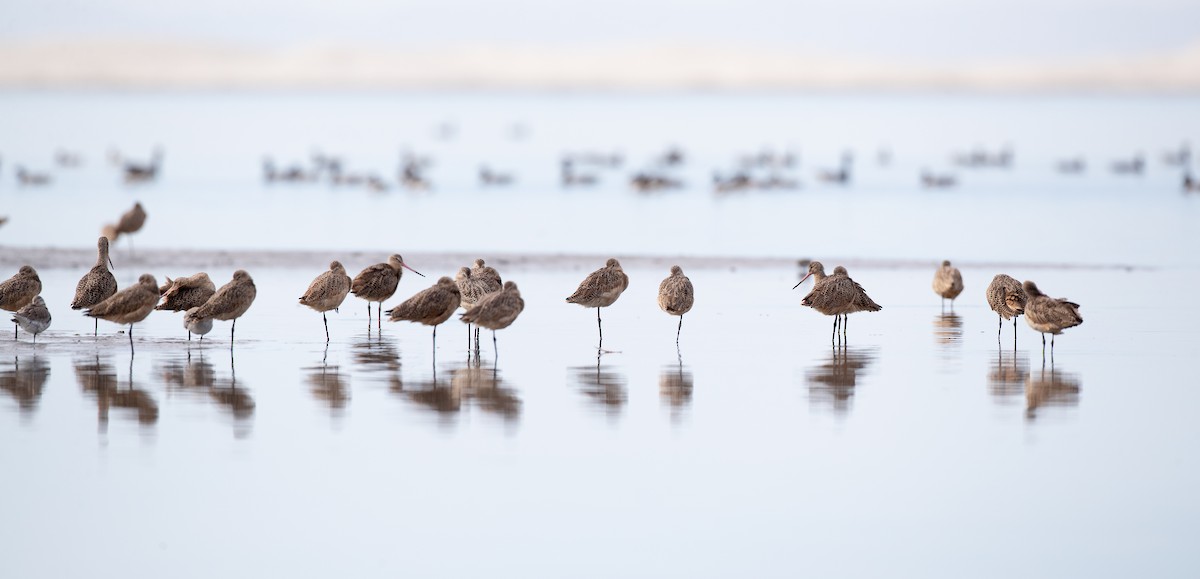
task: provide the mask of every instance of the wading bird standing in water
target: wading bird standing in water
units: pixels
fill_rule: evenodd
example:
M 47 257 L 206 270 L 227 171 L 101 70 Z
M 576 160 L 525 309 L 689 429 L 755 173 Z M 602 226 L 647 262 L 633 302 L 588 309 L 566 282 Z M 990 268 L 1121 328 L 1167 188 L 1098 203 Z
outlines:
M 960 295 L 964 288 L 963 280 L 960 270 L 952 266 L 949 260 L 945 260 L 935 274 L 932 285 L 933 291 L 937 294 L 942 297 L 942 306 L 944 310 L 946 298 L 951 300 L 951 310 L 953 311 L 954 300 Z
M 1015 279 L 1005 274 L 997 274 L 989 285 L 986 292 L 987 301 L 991 309 L 999 315 L 998 340 L 999 341 L 1003 326 L 1004 320 L 1013 319 L 1014 331 L 1014 349 L 1016 342 L 1016 318 L 1025 312 L 1027 296 L 1021 284 Z
M 597 309 L 597 320 L 599 332 L 599 347 L 602 346 L 602 328 L 600 314 L 600 308 L 609 306 L 614 303 L 628 286 L 629 280 L 616 258 L 609 258 L 604 267 L 597 270 L 587 276 L 572 295 L 566 298 L 567 303 L 573 303 L 586 307 L 593 307 Z
M 244 270 L 238 270 L 234 272 L 232 280 L 218 289 L 216 293 L 203 305 L 186 313 L 184 319 L 185 326 L 189 327 L 190 332 L 203 333 L 190 328 L 194 327 L 202 329 L 204 323 L 213 319 L 225 321 L 232 320 L 231 333 L 231 350 L 233 345 L 234 334 L 236 327 L 236 319 L 244 315 L 251 305 L 256 297 L 256 287 L 250 275 Z
M 407 265 L 399 254 L 394 254 L 389 257 L 387 262 L 372 265 L 362 270 L 351 282 L 351 293 L 360 298 L 368 301 L 368 322 L 370 321 L 371 311 L 370 302 L 377 302 L 377 324 L 381 329 L 382 302 L 391 298 L 396 291 L 403 274 L 403 269 L 407 269 L 420 276 L 425 276 Z
M 680 317 L 679 325 L 677 329 L 677 342 L 678 344 L 681 331 L 683 315 L 690 311 L 694 302 L 694 289 L 690 280 L 683 272 L 680 266 L 674 264 L 670 271 L 670 275 L 660 283 L 658 298 L 658 305 L 662 310 L 670 315 L 676 315 Z
M 29 304 L 41 293 L 42 285 L 39 277 L 34 268 L 28 265 L 24 265 L 19 270 L 17 274 L 0 284 L 0 309 L 15 312 Z M 17 339 L 18 324 L 14 319 L 14 339 Z
M 338 261 L 332 261 L 328 271 L 324 272 L 314 279 L 303 296 L 299 297 L 299 303 L 322 313 L 327 342 L 330 340 L 327 321 L 325 311 L 336 310 L 341 305 L 351 288 L 352 281 L 347 274 L 343 265 Z
M 1042 293 L 1034 283 L 1028 280 L 1023 283 L 1023 288 L 1028 297 L 1025 307 L 1025 315 L 1028 325 L 1042 334 L 1043 348 L 1043 357 L 1045 352 L 1045 333 L 1051 333 L 1051 357 L 1053 360 L 1054 336 L 1060 334 L 1065 329 L 1077 326 L 1084 322 L 1079 312 L 1080 305 L 1069 301 L 1065 298 L 1051 298 Z
M 494 350 L 498 355 L 495 331 L 506 328 L 511 325 L 523 310 L 524 303 L 516 284 L 508 280 L 500 291 L 488 293 L 478 300 L 476 305 L 460 316 L 463 322 L 492 330 L 493 334 Z
M 105 237 L 99 237 L 97 245 L 98 254 L 96 264 L 79 280 L 74 298 L 70 306 L 73 311 L 88 308 L 97 304 L 116 293 L 118 289 L 117 282 L 114 275 L 110 270 L 112 263 L 109 253 L 110 247 L 109 239 Z M 98 318 L 94 318 L 94 336 L 98 335 Z
M 419 292 L 399 305 L 387 311 L 390 321 L 407 321 L 419 323 L 433 327 L 433 341 L 436 349 L 436 329 L 438 325 L 444 322 L 459 308 L 461 301 L 461 295 L 457 285 L 451 278 L 444 276 L 439 279 L 435 285 Z

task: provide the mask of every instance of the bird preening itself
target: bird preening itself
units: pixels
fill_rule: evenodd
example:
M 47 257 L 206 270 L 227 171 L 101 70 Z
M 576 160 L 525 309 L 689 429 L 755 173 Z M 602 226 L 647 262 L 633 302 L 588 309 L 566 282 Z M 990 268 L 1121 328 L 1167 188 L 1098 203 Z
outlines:
M 1045 350 L 1045 333 L 1051 334 L 1051 356 L 1053 360 L 1054 336 L 1061 334 L 1063 330 L 1083 324 L 1083 319 L 1079 312 L 1080 305 L 1063 298 L 1051 298 L 1041 292 L 1034 282 L 1026 280 L 1022 286 L 1028 297 L 1025 307 L 1025 318 L 1030 327 L 1042 334 L 1043 348 L 1043 357 Z
M 823 265 L 818 261 L 812 261 L 809 266 L 809 273 L 797 283 L 794 289 L 804 282 L 810 276 L 815 278 L 812 290 L 802 299 L 801 304 L 810 307 L 823 314 L 835 316 L 833 334 L 837 337 L 840 324 L 842 337 L 846 335 L 848 324 L 848 314 L 863 311 L 878 311 L 883 308 L 873 301 L 866 293 L 863 287 L 848 276 L 848 272 L 843 266 L 836 266 L 833 275 L 825 275 Z
M 599 332 L 599 347 L 602 347 L 603 338 L 600 312 L 600 308 L 612 305 L 620 296 L 623 291 L 628 287 L 629 279 L 622 269 L 617 259 L 609 258 L 604 267 L 593 272 L 584 279 L 574 293 L 566 298 L 567 303 L 573 303 L 586 307 L 593 307 L 597 309 L 597 321 Z
M 960 295 L 964 288 L 963 280 L 960 270 L 952 266 L 950 260 L 945 260 L 935 274 L 932 285 L 933 291 L 942 298 L 943 310 L 946 298 L 951 300 L 951 310 L 953 310 L 953 301 Z
M 162 301 L 156 306 L 155 310 L 176 311 L 182 311 L 186 312 L 204 305 L 216 292 L 215 285 L 206 273 L 200 272 L 191 276 L 180 277 L 173 280 L 168 278 L 164 288 L 160 288 Z M 190 341 L 192 333 L 205 334 L 211 329 L 211 319 L 206 328 L 202 323 L 194 326 L 205 331 L 192 332 L 191 327 L 195 324 L 184 323 L 184 327 L 188 329 Z
M 1024 313 L 1027 300 L 1027 296 L 1020 282 L 1005 274 L 997 274 L 989 285 L 986 291 L 987 301 L 991 309 L 999 315 L 998 341 L 1001 334 L 1004 320 L 1013 319 L 1014 347 L 1016 342 L 1016 317 Z
M 461 293 L 461 307 L 466 311 L 472 309 L 485 295 L 502 290 L 503 285 L 502 280 L 497 270 L 487 265 L 483 259 L 476 259 L 472 268 L 463 267 L 456 273 L 455 282 Z M 478 328 L 475 328 L 475 349 L 479 348 Z M 470 349 L 471 331 L 471 323 L 468 322 L 468 346 Z
M 680 320 L 677 329 L 677 343 L 678 343 L 681 331 L 683 315 L 690 311 L 694 302 L 694 290 L 693 285 L 680 266 L 674 264 L 670 271 L 670 275 L 660 283 L 657 301 L 660 308 L 670 315 L 679 316 Z

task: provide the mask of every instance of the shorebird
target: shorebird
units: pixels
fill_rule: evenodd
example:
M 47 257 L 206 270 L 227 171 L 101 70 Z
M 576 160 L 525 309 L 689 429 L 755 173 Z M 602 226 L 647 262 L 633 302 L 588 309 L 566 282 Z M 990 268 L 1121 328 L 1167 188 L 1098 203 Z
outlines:
M 165 288 L 160 288 L 161 301 L 155 309 L 175 312 L 182 311 L 186 312 L 194 308 L 198 308 L 208 301 L 215 293 L 215 285 L 206 273 L 201 272 L 190 276 L 182 277 L 171 280 L 168 276 Z M 190 329 L 191 325 L 185 322 L 184 326 L 189 328 L 189 342 L 193 333 Z M 209 320 L 208 329 L 202 332 L 195 332 L 202 335 L 211 329 L 211 320 Z
M 1051 355 L 1053 358 L 1054 336 L 1059 334 L 1065 329 L 1077 326 L 1084 322 L 1079 312 L 1079 304 L 1071 302 L 1064 298 L 1051 298 L 1042 293 L 1033 282 L 1026 280 L 1022 287 L 1028 298 L 1025 308 L 1025 315 L 1027 323 L 1035 330 L 1042 334 L 1043 348 L 1043 356 L 1045 349 L 1045 334 L 1050 333 L 1052 337 L 1051 342 Z
M 140 202 L 135 202 L 135 206 L 123 214 L 115 225 L 111 226 L 114 237 L 109 239 L 115 243 L 115 237 L 122 235 L 131 235 L 141 229 L 146 221 L 147 215 Z M 106 227 L 101 233 L 106 237 L 108 237 L 109 232 Z M 132 237 L 130 237 L 129 245 L 132 251 Z
M 39 295 L 29 304 L 16 311 L 12 319 L 12 321 L 29 333 L 33 334 L 35 344 L 38 333 L 39 334 L 48 328 L 51 322 L 51 315 L 42 297 Z
M 156 147 L 153 152 L 150 162 L 146 163 L 125 162 L 123 166 L 124 175 L 126 182 L 135 182 L 152 180 L 156 177 L 162 161 L 162 148 Z
M 1004 320 L 1013 319 L 1014 331 L 1014 345 L 1016 341 L 1016 317 L 1025 312 L 1027 296 L 1020 283 L 1015 279 L 1005 274 L 997 274 L 989 285 L 986 292 L 987 301 L 991 309 L 999 315 L 998 340 L 1002 331 Z
M 845 335 L 848 324 L 847 314 L 860 311 L 878 311 L 882 308 L 872 300 L 861 286 L 850 278 L 846 269 L 841 266 L 835 268 L 833 275 L 825 276 L 821 262 L 813 261 L 809 267 L 809 273 L 794 288 L 811 276 L 816 277 L 812 290 L 803 299 L 801 303 L 823 314 L 835 316 L 833 330 L 836 337 L 839 324 L 842 329 L 842 335 Z
M 187 309 L 183 319 L 183 324 L 189 333 L 189 341 L 192 334 L 200 335 L 201 342 L 204 335 L 210 332 L 213 326 L 213 318 L 198 318 L 195 313 L 199 310 L 199 306 Z
M 593 307 L 597 309 L 597 319 L 599 334 L 599 343 L 602 347 L 602 329 L 600 313 L 600 308 L 612 305 L 628 286 L 629 280 L 627 275 L 623 271 L 617 259 L 609 257 L 605 266 L 589 274 L 580 284 L 576 291 L 565 300 L 569 303 L 573 303 L 586 307 Z
M 109 239 L 105 237 L 99 237 L 97 245 L 98 254 L 96 264 L 79 280 L 74 298 L 70 305 L 71 309 L 76 310 L 88 308 L 97 304 L 116 293 L 118 288 L 115 277 L 109 268 L 112 264 L 109 254 Z M 94 319 L 94 336 L 98 334 L 98 319 Z
M 28 265 L 24 265 L 19 270 L 17 274 L 0 284 L 0 309 L 14 312 L 29 304 L 41 293 L 42 285 L 39 277 L 34 268 Z M 14 324 L 14 338 L 17 338 L 17 326 Z
M 670 271 L 670 275 L 660 283 L 657 301 L 660 308 L 666 313 L 680 317 L 677 333 L 677 344 L 681 331 L 683 315 L 690 311 L 694 302 L 694 290 L 691 282 L 679 265 L 673 265 Z
M 24 186 L 41 186 L 49 184 L 51 180 L 50 176 L 45 173 L 32 173 L 22 166 L 17 166 L 16 173 L 19 183 Z
M 381 312 L 382 302 L 393 297 L 403 273 L 403 269 L 408 269 L 417 275 L 424 276 L 407 265 L 399 254 L 394 254 L 389 257 L 387 262 L 372 265 L 362 270 L 351 282 L 350 290 L 355 296 L 368 301 L 368 322 L 370 321 L 371 311 L 370 302 L 377 302 L 378 317 L 381 321 Z M 381 326 L 382 322 L 376 321 Z
M 501 290 L 503 286 L 501 277 L 495 269 L 487 265 L 483 259 L 476 259 L 473 267 L 469 269 L 465 267 L 461 268 L 456 275 L 455 281 L 460 291 L 461 296 L 461 306 L 464 310 L 470 310 L 484 295 Z M 478 327 L 475 331 L 476 348 L 478 348 Z M 470 348 L 471 325 L 468 322 L 469 341 L 468 345 Z
M 942 297 L 942 305 L 944 310 L 944 303 L 945 299 L 951 299 L 951 308 L 953 311 L 953 303 L 957 296 L 960 295 L 964 288 L 961 272 L 958 268 L 952 267 L 950 260 L 944 260 L 941 266 L 935 274 L 932 285 L 933 291 L 937 294 Z
M 252 304 L 256 296 L 256 287 L 250 275 L 244 270 L 238 270 L 234 272 L 232 280 L 218 289 L 216 293 L 203 305 L 186 313 L 184 319 L 185 325 L 200 324 L 209 319 L 224 320 L 232 320 L 231 333 L 231 348 L 233 343 L 236 320 L 246 312 Z
M 433 326 L 433 338 L 436 346 L 436 327 L 447 320 L 458 308 L 461 302 L 461 294 L 455 282 L 449 277 L 443 276 L 433 286 L 423 290 L 386 312 L 389 316 L 390 321 L 403 321 L 418 322 L 425 325 Z
M 484 295 L 460 317 L 463 322 L 493 330 L 494 352 L 496 348 L 496 340 L 495 331 L 506 328 L 511 325 L 523 310 L 524 303 L 516 284 L 509 280 L 503 286 L 501 290 Z
M 123 325 L 128 324 L 131 349 L 133 344 L 132 337 L 133 324 L 144 320 L 154 308 L 159 298 L 158 286 L 152 274 L 142 274 L 139 278 L 138 283 L 115 293 L 110 297 L 88 309 L 85 315 Z
M 329 342 L 328 326 L 325 311 L 336 310 L 341 305 L 351 288 L 352 282 L 341 263 L 337 261 L 331 261 L 328 271 L 324 272 L 314 279 L 303 296 L 299 298 L 300 304 L 305 305 L 321 313 L 324 321 L 326 337 Z

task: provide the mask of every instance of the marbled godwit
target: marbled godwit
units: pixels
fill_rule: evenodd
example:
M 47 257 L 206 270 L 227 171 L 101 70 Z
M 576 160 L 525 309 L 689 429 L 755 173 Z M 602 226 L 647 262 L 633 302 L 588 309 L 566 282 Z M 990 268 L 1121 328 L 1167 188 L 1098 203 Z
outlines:
M 34 342 L 36 342 L 37 335 L 45 330 L 50 326 L 51 320 L 51 315 L 42 297 L 40 295 L 34 298 L 32 302 L 15 312 L 12 321 L 17 324 L 23 329 L 34 336 Z
M 847 333 L 848 322 L 848 314 L 861 311 L 878 311 L 882 308 L 869 297 L 861 286 L 849 277 L 846 269 L 841 266 L 836 267 L 832 276 L 823 276 L 823 264 L 814 261 L 810 265 L 810 272 L 801 282 L 809 276 L 818 276 L 813 288 L 801 303 L 823 314 L 836 316 L 833 329 L 836 337 L 840 321 L 843 336 Z
M 842 266 L 837 266 L 834 270 L 834 276 L 842 276 L 849 280 L 853 286 L 853 299 L 851 303 L 852 309 L 843 313 L 842 330 L 844 336 L 848 325 L 848 314 L 858 312 L 872 312 L 879 311 L 883 308 L 871 299 L 867 294 L 862 286 L 850 278 L 846 269 Z
M 131 349 L 133 344 L 132 337 L 133 324 L 144 320 L 154 308 L 159 298 L 158 286 L 154 277 L 149 274 L 142 274 L 139 278 L 138 283 L 116 293 L 110 297 L 88 309 L 85 314 L 92 317 L 101 319 L 122 325 L 128 324 Z
M 597 309 L 597 317 L 600 345 L 602 347 L 602 329 L 600 313 L 600 308 L 609 306 L 614 303 L 628 286 L 629 280 L 627 275 L 623 271 L 618 261 L 614 258 L 608 258 L 605 267 L 598 269 L 587 276 L 572 295 L 566 298 L 567 303 L 574 303 L 586 307 L 593 307 Z
M 17 274 L 0 284 L 0 309 L 14 312 L 31 303 L 41 293 L 42 285 L 37 272 L 30 265 L 24 265 L 19 270 Z M 14 340 L 17 336 L 17 326 L 14 324 Z
M 496 340 L 495 331 L 506 328 L 511 325 L 523 310 L 524 303 L 516 284 L 509 280 L 503 286 L 501 290 L 489 293 L 479 298 L 475 305 L 460 316 L 463 322 L 493 330 L 494 351 L 496 347 Z
M 679 316 L 680 320 L 677 330 L 677 344 L 680 336 L 683 316 L 693 307 L 694 299 L 694 290 L 691 281 L 683 272 L 680 266 L 674 264 L 670 271 L 670 275 L 660 283 L 657 301 L 660 308 L 670 315 Z
M 989 285 L 986 292 L 987 301 L 991 309 L 999 315 L 998 340 L 1001 334 L 1004 320 L 1013 319 L 1014 329 L 1014 346 L 1016 342 L 1016 317 L 1024 313 L 1027 300 L 1027 296 L 1020 283 L 1015 279 L 1005 274 L 997 274 Z
M 184 321 L 185 325 L 199 324 L 208 319 L 214 319 L 223 321 L 232 320 L 231 331 L 231 349 L 236 325 L 236 319 L 243 315 L 252 304 L 256 296 L 256 287 L 250 275 L 244 270 L 238 270 L 234 272 L 232 280 L 218 289 L 216 293 L 204 304 L 195 310 L 190 310 L 185 314 Z
M 503 286 L 503 282 L 497 270 L 487 265 L 481 257 L 475 260 L 472 269 L 461 268 L 456 275 L 456 284 L 459 288 L 462 296 L 461 306 L 466 310 L 470 310 L 484 295 L 501 290 Z M 475 334 L 476 348 L 478 348 L 479 331 L 476 327 Z M 470 347 L 471 325 L 468 322 L 469 340 L 468 346 Z
M 370 302 L 380 303 L 377 307 L 379 320 L 381 317 L 382 302 L 393 297 L 403 273 L 403 269 L 408 269 L 417 275 L 424 276 L 407 265 L 399 254 L 394 254 L 389 257 L 387 262 L 372 265 L 364 269 L 352 280 L 350 290 L 355 296 L 368 301 L 368 322 L 370 321 L 371 311 Z
M 335 310 L 341 305 L 351 288 L 352 282 L 341 263 L 337 261 L 331 261 L 329 270 L 319 275 L 310 285 L 304 295 L 299 298 L 300 304 L 305 305 L 321 313 L 323 318 L 327 340 L 329 341 L 328 327 L 325 312 Z
M 964 288 L 962 277 L 960 270 L 952 266 L 950 260 L 944 260 L 941 266 L 935 274 L 932 285 L 933 291 L 937 294 L 942 297 L 942 305 L 944 310 L 944 303 L 945 299 L 950 299 L 952 311 L 955 298 L 960 295 Z
M 113 228 L 113 232 L 118 236 L 123 235 L 128 235 L 130 240 L 128 243 L 132 252 L 132 234 L 140 230 L 146 221 L 147 215 L 140 202 L 136 202 L 133 208 L 123 214 Z M 103 230 L 102 234 L 107 237 L 109 231 Z M 110 238 L 110 240 L 115 242 L 115 238 Z
M 200 335 L 201 342 L 204 335 L 210 332 L 213 326 L 213 318 L 200 318 L 195 315 L 199 308 L 199 306 L 187 309 L 183 319 L 183 324 L 189 333 L 189 341 L 191 338 L 191 334 L 195 334 Z
M 403 321 L 418 322 L 425 325 L 433 326 L 433 338 L 436 346 L 436 327 L 447 320 L 458 308 L 461 302 L 461 294 L 455 282 L 447 276 L 442 276 L 435 285 L 419 292 L 395 307 L 387 311 L 391 321 Z
M 109 238 L 100 236 L 97 243 L 98 253 L 96 264 L 79 280 L 74 298 L 70 306 L 75 311 L 93 306 L 110 297 L 117 292 L 118 287 L 115 277 L 109 269 L 112 264 L 109 254 Z M 94 336 L 98 334 L 98 317 L 94 322 Z
M 167 285 L 165 289 L 160 287 L 162 300 L 154 309 L 178 312 L 182 311 L 186 312 L 194 308 L 198 308 L 208 301 L 215 293 L 215 285 L 206 273 L 201 272 L 191 276 L 181 277 L 174 280 L 167 278 Z M 203 334 L 211 329 L 211 320 L 209 320 L 208 328 L 203 332 L 195 332 Z M 189 328 L 189 342 L 191 338 L 190 324 L 185 322 L 184 326 Z
M 1049 332 L 1052 336 L 1051 343 L 1051 355 L 1053 358 L 1054 336 L 1059 334 L 1065 329 L 1077 326 L 1084 322 L 1079 312 L 1079 304 L 1071 302 L 1064 298 L 1051 298 L 1042 293 L 1033 282 L 1026 280 L 1022 287 L 1028 298 L 1025 308 L 1025 315 L 1028 325 L 1042 334 L 1043 346 L 1043 355 L 1045 348 L 1045 334 Z

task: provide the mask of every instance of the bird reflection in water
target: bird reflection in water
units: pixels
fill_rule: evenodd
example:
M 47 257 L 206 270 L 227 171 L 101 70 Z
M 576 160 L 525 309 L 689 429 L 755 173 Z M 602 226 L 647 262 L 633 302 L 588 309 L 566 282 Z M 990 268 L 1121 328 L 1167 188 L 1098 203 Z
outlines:
M 939 347 L 940 358 L 945 361 L 951 361 L 956 362 L 961 360 L 961 350 L 963 330 L 962 317 L 954 313 L 943 313 L 935 316 L 933 323 L 935 344 Z
M 20 356 L 14 356 L 11 368 L 0 369 L 0 389 L 6 392 L 16 401 L 20 414 L 24 417 L 30 417 L 36 408 L 49 377 L 50 367 L 46 361 L 37 356 L 26 356 L 23 361 Z
M 1006 353 L 1003 348 L 998 348 L 996 357 L 991 363 L 987 379 L 990 394 L 1000 400 L 1006 400 L 1025 393 L 1025 380 L 1029 373 L 1029 365 L 1027 359 L 1019 355 L 1015 349 L 1010 353 Z
M 440 382 L 436 367 L 430 379 L 410 380 L 391 389 L 407 400 L 439 414 L 448 424 L 466 407 L 476 407 L 486 413 L 497 415 L 508 423 L 514 423 L 520 418 L 522 403 L 514 388 L 505 385 L 494 362 L 490 368 L 482 366 L 478 357 L 469 356 L 466 362 L 456 363 L 442 369 Z M 448 382 L 444 378 L 448 374 Z
M 401 368 L 400 353 L 393 338 L 376 333 L 373 339 L 370 334 L 360 339 L 352 344 L 352 353 L 354 362 L 361 375 L 372 381 L 385 382 L 394 387 L 400 379 L 399 375 Z
M 569 375 L 573 382 L 595 407 L 602 410 L 610 419 L 618 416 L 627 401 L 626 378 L 611 368 L 607 368 L 602 365 L 603 352 L 597 356 L 596 364 L 592 366 L 569 367 Z
M 343 376 L 338 365 L 327 364 L 328 347 L 327 343 L 321 365 L 305 368 L 308 373 L 306 379 L 310 386 L 312 395 L 318 400 L 327 404 L 335 418 L 339 418 L 343 415 L 350 397 L 350 391 L 348 379 Z
M 1026 420 L 1036 419 L 1039 409 L 1047 407 L 1073 407 L 1078 405 L 1081 386 L 1080 379 L 1076 375 L 1056 370 L 1052 364 L 1048 369 L 1044 367 L 1036 373 L 1030 373 L 1027 377 L 1025 383 L 1026 409 Z
M 828 405 L 836 415 L 849 411 L 859 376 L 877 356 L 875 349 L 861 349 L 841 345 L 833 347 L 828 361 L 809 370 L 806 377 L 809 387 L 810 406 L 815 408 Z
M 693 375 L 685 370 L 681 354 L 677 349 L 677 364 L 668 365 L 663 368 L 659 378 L 659 390 L 661 403 L 669 409 L 672 422 L 676 423 L 681 420 L 690 406 L 694 385 Z
M 134 386 L 132 375 L 132 355 L 130 361 L 130 371 L 128 383 L 123 386 L 118 382 L 117 373 L 110 356 L 103 363 L 98 352 L 93 357 L 76 359 L 73 364 L 77 380 L 84 392 L 96 397 L 98 413 L 97 417 L 101 433 L 106 431 L 111 408 L 128 409 L 136 411 L 137 421 L 144 426 L 150 426 L 156 424 L 159 414 L 158 405 L 150 394 Z
M 230 354 L 230 365 L 228 377 L 219 375 L 212 364 L 207 361 L 204 348 L 200 348 L 195 355 L 189 346 L 182 359 L 169 360 L 160 366 L 159 373 L 169 392 L 175 391 L 203 393 L 220 407 L 228 409 L 235 420 L 235 436 L 241 438 L 249 434 L 248 420 L 254 416 L 255 402 L 244 385 L 239 387 L 236 377 L 236 372 L 232 350 Z

